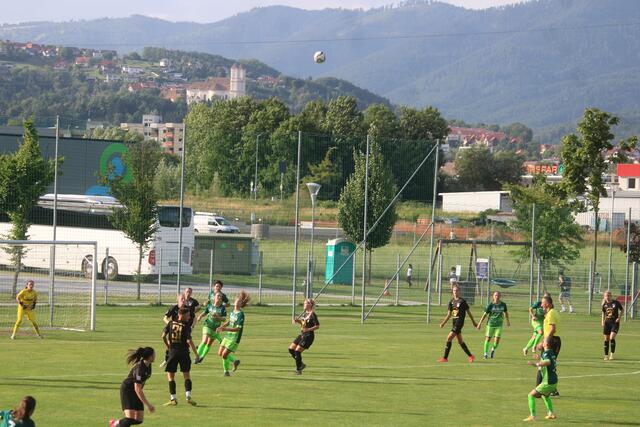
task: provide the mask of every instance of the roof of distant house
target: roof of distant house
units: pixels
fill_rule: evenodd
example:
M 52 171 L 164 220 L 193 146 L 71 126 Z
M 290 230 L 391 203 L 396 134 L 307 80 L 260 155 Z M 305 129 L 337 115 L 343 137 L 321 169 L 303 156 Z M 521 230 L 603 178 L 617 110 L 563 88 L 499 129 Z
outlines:
M 218 77 L 214 78 L 211 78 L 206 81 L 202 82 L 195 82 L 187 86 L 187 89 L 192 90 L 206 90 L 204 91 L 213 90 L 229 90 L 229 79 L 225 77 Z

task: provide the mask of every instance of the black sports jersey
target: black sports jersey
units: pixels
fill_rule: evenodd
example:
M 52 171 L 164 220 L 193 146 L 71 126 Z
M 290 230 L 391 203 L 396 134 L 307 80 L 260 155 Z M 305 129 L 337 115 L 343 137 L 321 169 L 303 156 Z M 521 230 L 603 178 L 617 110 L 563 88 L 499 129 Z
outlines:
M 312 313 L 305 312 L 302 317 L 302 319 L 301 330 L 311 328 L 319 325 L 319 322 L 315 312 L 310 312 Z M 314 331 L 310 331 L 305 333 L 306 334 L 314 334 Z
M 140 383 L 143 387 L 147 379 L 149 379 L 152 373 L 152 369 L 151 365 L 147 366 L 144 361 L 140 361 L 134 365 L 125 379 L 122 384 L 124 386 L 133 388 L 134 383 Z
M 180 307 L 178 305 L 174 305 L 166 312 L 164 316 L 174 321 L 177 321 L 178 319 L 178 312 Z
M 190 298 L 184 302 L 184 307 L 189 309 L 190 313 L 190 318 L 188 322 L 189 326 L 193 325 L 195 318 L 195 311 L 200 305 L 198 301 L 192 298 Z M 174 321 L 178 321 L 178 312 L 180 308 L 177 304 L 169 309 L 165 314 L 165 317 L 167 317 Z
M 615 321 L 619 318 L 620 312 L 623 308 L 620 302 L 614 299 L 611 303 L 606 302 L 602 304 L 602 312 L 604 313 L 605 321 Z
M 470 309 L 467 303 L 463 298 L 456 299 L 451 299 L 448 305 L 448 309 L 451 313 L 452 318 L 454 323 L 463 323 L 465 319 L 467 311 Z
M 188 340 L 191 339 L 191 325 L 177 321 L 171 321 L 165 326 L 164 333 L 167 338 L 172 349 L 188 349 Z

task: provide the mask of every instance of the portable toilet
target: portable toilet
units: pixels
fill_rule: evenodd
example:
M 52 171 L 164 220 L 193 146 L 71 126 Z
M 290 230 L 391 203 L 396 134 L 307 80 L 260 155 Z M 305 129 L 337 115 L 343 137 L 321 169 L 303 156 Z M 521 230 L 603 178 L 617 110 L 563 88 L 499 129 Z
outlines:
M 326 258 L 325 283 L 330 284 L 352 284 L 353 264 L 351 259 L 343 266 L 344 263 L 355 250 L 355 245 L 351 242 L 342 238 L 329 240 L 326 245 Z

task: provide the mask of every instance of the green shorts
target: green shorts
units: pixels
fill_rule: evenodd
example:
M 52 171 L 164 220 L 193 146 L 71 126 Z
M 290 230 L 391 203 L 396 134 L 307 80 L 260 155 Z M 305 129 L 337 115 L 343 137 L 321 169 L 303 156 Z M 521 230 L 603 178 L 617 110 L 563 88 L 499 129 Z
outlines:
M 488 337 L 501 337 L 502 330 L 503 328 L 502 326 L 494 327 L 487 325 L 486 328 L 486 332 L 485 336 Z
M 539 384 L 535 389 L 536 391 L 542 395 L 547 396 L 549 395 L 557 389 L 557 384 Z
M 205 335 L 209 337 L 214 340 L 216 340 L 221 343 L 222 339 L 222 338 L 221 334 L 217 333 L 216 330 L 207 326 L 203 326 L 202 331 L 203 335 Z
M 543 326 L 542 322 L 538 321 L 532 320 L 531 325 L 534 331 L 534 332 L 542 334 L 543 332 Z
M 222 341 L 220 345 L 228 349 L 232 352 L 236 351 L 238 346 L 238 342 L 235 341 L 235 337 L 231 338 L 229 337 L 225 337 Z

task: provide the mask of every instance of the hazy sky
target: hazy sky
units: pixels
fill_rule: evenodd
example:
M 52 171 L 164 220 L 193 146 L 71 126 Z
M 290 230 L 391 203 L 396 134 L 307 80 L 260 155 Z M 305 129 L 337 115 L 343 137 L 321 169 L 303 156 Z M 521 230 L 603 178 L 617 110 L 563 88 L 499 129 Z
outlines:
M 127 0 L 32 0 L 28 2 L 13 0 L 0 0 L 1 8 L 0 23 L 13 23 L 31 21 L 62 21 L 99 18 L 104 17 L 124 17 L 136 14 L 156 17 L 174 21 L 214 22 L 219 20 L 256 7 L 274 5 L 285 5 L 307 9 L 322 9 L 328 7 L 357 8 L 369 8 L 398 3 L 392 0 L 233 0 Z M 478 9 L 514 3 L 523 0 L 441 0 L 446 2 L 469 8 Z

